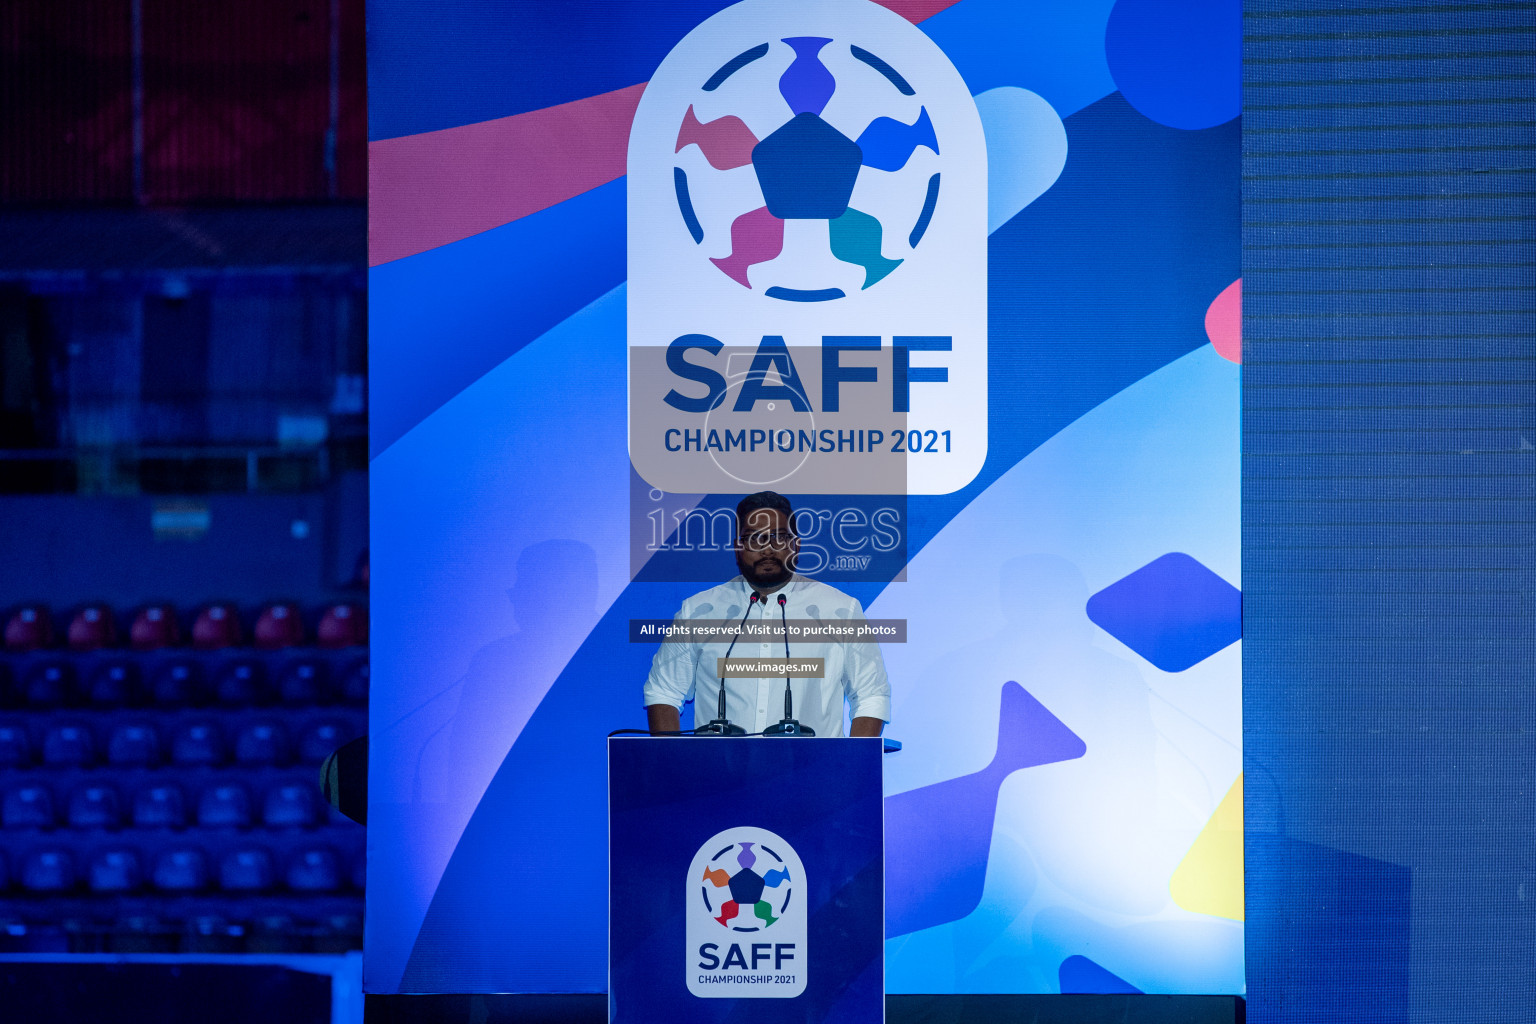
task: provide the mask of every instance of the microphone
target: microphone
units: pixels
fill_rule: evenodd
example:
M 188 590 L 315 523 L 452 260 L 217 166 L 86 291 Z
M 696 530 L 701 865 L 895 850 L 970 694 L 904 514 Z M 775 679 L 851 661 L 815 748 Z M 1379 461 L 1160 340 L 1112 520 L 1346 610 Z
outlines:
M 809 727 L 803 726 L 794 719 L 792 701 L 792 690 L 791 677 L 787 674 L 786 679 L 784 719 L 780 723 L 765 730 L 763 736 L 815 736 L 815 731 Z M 777 602 L 780 608 L 786 662 L 790 657 L 787 626 L 786 597 L 782 592 L 778 594 Z
M 721 675 L 716 719 L 694 731 L 701 735 L 745 735 L 745 729 L 730 722 L 726 715 L 725 677 Z M 747 608 L 744 612 L 735 633 L 724 658 L 728 659 L 740 635 L 746 619 L 755 605 L 760 600 L 760 596 L 754 589 L 750 596 Z

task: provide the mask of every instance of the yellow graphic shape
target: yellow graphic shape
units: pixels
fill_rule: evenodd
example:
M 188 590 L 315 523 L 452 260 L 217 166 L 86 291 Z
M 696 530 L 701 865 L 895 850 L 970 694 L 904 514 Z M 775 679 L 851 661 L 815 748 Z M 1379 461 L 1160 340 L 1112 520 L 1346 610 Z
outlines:
M 1173 874 L 1170 884 L 1170 893 L 1175 903 L 1186 911 L 1244 921 L 1243 776 L 1239 775 Z

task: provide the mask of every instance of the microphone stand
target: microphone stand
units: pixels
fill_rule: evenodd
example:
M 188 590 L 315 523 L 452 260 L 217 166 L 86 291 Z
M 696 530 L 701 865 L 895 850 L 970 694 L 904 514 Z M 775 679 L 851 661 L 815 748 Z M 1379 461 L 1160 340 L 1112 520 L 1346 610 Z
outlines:
M 716 719 L 694 730 L 694 735 L 731 736 L 743 736 L 747 734 L 744 728 L 731 723 L 726 716 L 725 676 L 721 675 Z M 743 615 L 736 632 L 726 652 L 725 659 L 728 659 L 739 637 L 747 617 L 752 609 L 760 599 L 760 595 L 754 590 L 751 594 L 747 608 Z
M 815 732 L 812 728 L 802 725 L 794 719 L 792 700 L 792 688 L 790 675 L 786 675 L 784 720 L 764 730 L 763 736 L 815 736 Z M 786 599 L 782 591 L 778 596 L 778 604 L 780 608 L 786 661 L 790 658 L 787 625 Z

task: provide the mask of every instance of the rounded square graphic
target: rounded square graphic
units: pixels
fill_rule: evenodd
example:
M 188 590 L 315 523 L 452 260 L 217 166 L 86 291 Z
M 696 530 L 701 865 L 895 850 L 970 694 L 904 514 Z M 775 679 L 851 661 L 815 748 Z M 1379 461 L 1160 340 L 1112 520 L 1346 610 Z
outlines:
M 808 974 L 807 911 L 809 889 L 801 859 L 785 839 L 765 829 L 743 826 L 720 831 L 703 844 L 688 867 L 685 964 L 688 992 L 700 998 L 792 998 L 805 992 Z

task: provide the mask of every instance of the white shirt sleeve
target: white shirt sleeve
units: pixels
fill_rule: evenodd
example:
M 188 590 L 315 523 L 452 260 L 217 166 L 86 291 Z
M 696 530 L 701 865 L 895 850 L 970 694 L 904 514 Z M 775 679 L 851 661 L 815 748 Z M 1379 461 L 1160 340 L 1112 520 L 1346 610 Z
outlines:
M 659 645 L 643 689 L 643 701 L 645 706 L 662 704 L 681 709 L 692 694 L 693 678 L 700 648 L 696 643 L 663 641 Z M 685 623 L 688 606 L 686 601 L 674 617 L 674 623 Z
M 889 724 L 891 716 L 891 690 L 879 644 L 871 642 L 848 643 L 845 661 L 845 683 L 850 718 L 866 717 L 877 718 Z M 860 623 L 865 621 L 862 607 L 857 600 L 852 600 L 853 621 Z

